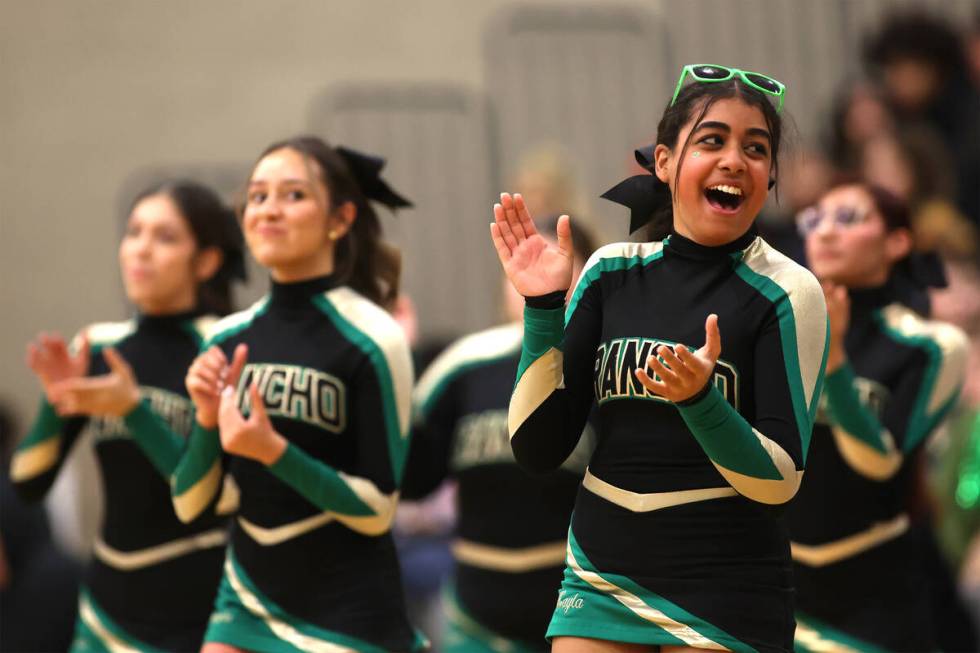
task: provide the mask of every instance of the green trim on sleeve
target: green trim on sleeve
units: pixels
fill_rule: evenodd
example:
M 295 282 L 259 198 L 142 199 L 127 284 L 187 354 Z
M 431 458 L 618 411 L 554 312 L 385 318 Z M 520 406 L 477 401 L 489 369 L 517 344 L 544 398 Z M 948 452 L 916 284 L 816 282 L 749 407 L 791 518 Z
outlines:
M 187 449 L 176 466 L 171 480 L 172 484 L 172 494 L 177 495 L 182 494 L 191 488 L 207 474 L 221 454 L 221 447 L 218 429 L 206 429 L 200 426 L 195 420 L 191 433 L 188 439 Z
M 521 357 L 518 368 L 516 380 L 520 380 L 527 368 L 550 349 L 561 349 L 564 333 L 564 308 L 548 309 L 541 309 L 525 306 L 524 311 L 524 332 Z
M 133 439 L 156 468 L 165 478 L 169 478 L 179 464 L 186 441 L 175 434 L 168 425 L 151 407 L 148 399 L 141 399 L 129 413 L 124 416 L 124 421 Z
M 290 442 L 278 460 L 268 467 L 273 474 L 321 509 L 352 516 L 376 516 L 375 511 L 362 500 L 336 470 L 312 457 Z
M 875 315 L 875 319 L 882 331 L 901 344 L 923 350 L 929 359 L 920 388 L 911 411 L 901 447 L 905 452 L 911 451 L 927 437 L 942 421 L 957 402 L 963 384 L 958 384 L 951 394 L 933 414 L 929 414 L 929 406 L 934 394 L 938 392 L 938 381 L 944 362 L 944 353 L 942 347 L 927 333 L 916 334 L 904 333 L 889 323 L 884 310 L 878 310 Z
M 792 304 L 785 290 L 771 279 L 755 271 L 742 261 L 736 268 L 736 273 L 747 283 L 758 291 L 774 305 L 778 321 L 778 328 L 788 384 L 798 431 L 801 441 L 801 449 L 805 458 L 812 432 L 813 423 L 822 383 L 823 371 L 821 367 L 810 403 L 808 404 L 803 386 L 798 347 L 797 326 Z M 826 345 L 823 354 L 824 360 L 826 356 Z
M 24 450 L 52 437 L 60 437 L 63 428 L 66 420 L 58 415 L 52 405 L 47 401 L 46 397 L 42 396 L 37 415 L 27 436 L 17 445 L 17 450 Z
M 890 448 L 881 436 L 883 427 L 878 418 L 861 402 L 855 387 L 856 377 L 850 363 L 845 363 L 838 370 L 826 376 L 824 387 L 832 420 L 848 433 L 882 454 L 889 454 Z
M 398 399 L 390 368 L 388 364 L 386 354 L 375 340 L 345 317 L 328 297 L 321 295 L 313 298 L 313 304 L 321 310 L 333 323 L 342 334 L 365 354 L 374 369 L 381 395 L 381 409 L 383 413 L 392 474 L 396 486 L 400 485 L 404 470 L 404 464 L 408 448 L 408 440 L 403 434 L 398 412 Z M 411 391 L 410 385 L 406 392 Z
M 692 404 L 676 406 L 691 432 L 712 461 L 725 468 L 742 474 L 765 480 L 784 480 L 770 456 L 761 443 L 750 425 L 727 402 L 713 384 L 705 396 Z

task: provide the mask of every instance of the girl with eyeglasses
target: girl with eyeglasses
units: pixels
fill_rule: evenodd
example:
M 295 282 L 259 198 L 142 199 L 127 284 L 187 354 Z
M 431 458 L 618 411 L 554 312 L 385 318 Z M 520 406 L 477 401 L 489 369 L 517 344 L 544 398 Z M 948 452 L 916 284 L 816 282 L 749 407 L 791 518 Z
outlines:
M 797 646 L 802 650 L 827 650 L 827 646 L 846 646 L 860 650 L 922 651 L 938 649 L 930 614 L 928 586 L 911 532 L 907 504 L 915 486 L 920 449 L 954 405 L 964 378 L 968 342 L 959 328 L 927 319 L 926 287 L 942 282 L 936 261 L 912 254 L 913 240 L 907 205 L 885 190 L 864 183 L 849 183 L 829 190 L 816 205 L 797 216 L 810 267 L 823 284 L 830 319 L 831 335 L 823 395 L 812 439 L 806 477 L 788 512 L 797 589 Z
M 271 653 L 303 651 L 413 652 L 426 646 L 407 621 L 396 553 L 390 531 L 408 446 L 412 365 L 405 335 L 387 309 L 399 293 L 399 253 L 381 239 L 381 222 L 370 201 L 394 208 L 411 206 L 379 176 L 385 161 L 308 136 L 275 143 L 263 152 L 251 172 L 241 221 L 249 251 L 272 276 L 272 292 L 249 308 L 217 323 L 187 374 L 187 386 L 196 409 L 194 429 L 172 479 L 173 500 L 179 518 L 191 521 L 212 499 L 228 473 L 241 491 L 240 510 L 232 525 L 224 571 L 203 649 L 205 653 L 245 650 Z
M 509 413 L 511 444 L 518 462 L 533 473 L 555 468 L 574 447 L 590 410 L 598 404 L 598 443 L 577 498 L 568 536 L 565 576 L 548 633 L 557 652 L 684 650 L 790 651 L 793 643 L 792 567 L 782 506 L 798 491 L 822 377 L 828 326 L 823 295 L 814 276 L 758 239 L 752 226 L 778 173 L 783 85 L 765 76 L 717 66 L 686 66 L 658 127 L 656 147 L 636 153 L 653 174 L 630 178 L 604 196 L 632 208 L 632 231 L 650 222 L 654 242 L 613 244 L 600 248 L 589 260 L 566 306 L 565 295 L 571 280 L 572 246 L 567 216 L 558 221 L 556 245 L 539 235 L 520 196 L 502 195 L 491 230 L 498 255 L 514 287 L 526 298 L 523 351 Z
M 71 450 L 81 438 L 91 437 L 103 484 L 104 516 L 83 581 L 72 651 L 187 651 L 199 649 L 220 577 L 226 539 L 226 514 L 235 504 L 210 505 L 186 524 L 173 513 L 169 483 L 177 458 L 154 446 L 161 431 L 182 447 L 191 429 L 192 406 L 182 381 L 208 327 L 231 309 L 231 282 L 244 277 L 243 242 L 234 214 L 211 189 L 186 180 L 156 186 L 140 194 L 132 205 L 118 252 L 124 289 L 139 314 L 128 321 L 96 323 L 80 331 L 72 351 L 58 335 L 41 333 L 28 347 L 28 363 L 45 389 L 40 411 L 26 439 L 18 447 L 11 462 L 11 478 L 22 496 L 39 501 L 49 490 Z

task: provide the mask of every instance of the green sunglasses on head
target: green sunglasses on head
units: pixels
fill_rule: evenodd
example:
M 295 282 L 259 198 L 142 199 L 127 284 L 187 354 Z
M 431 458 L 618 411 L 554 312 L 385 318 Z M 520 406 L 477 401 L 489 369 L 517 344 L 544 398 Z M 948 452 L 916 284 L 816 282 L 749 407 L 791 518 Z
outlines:
M 685 65 L 676 86 L 670 105 L 674 104 L 681 90 L 685 78 L 690 74 L 696 81 L 704 83 L 723 82 L 731 79 L 737 75 L 743 83 L 765 94 L 774 96 L 779 100 L 776 109 L 777 113 L 782 109 L 785 93 L 785 85 L 777 80 L 763 74 L 711 64 L 693 64 Z

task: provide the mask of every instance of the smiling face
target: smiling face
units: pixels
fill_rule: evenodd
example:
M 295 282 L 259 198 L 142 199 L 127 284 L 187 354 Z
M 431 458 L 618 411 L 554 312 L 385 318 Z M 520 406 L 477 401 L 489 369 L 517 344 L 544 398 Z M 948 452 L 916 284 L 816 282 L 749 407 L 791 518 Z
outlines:
M 331 209 L 331 199 L 318 164 L 290 147 L 269 152 L 256 165 L 249 183 L 246 207 L 243 216 L 243 228 L 248 247 L 258 262 L 270 270 L 274 279 L 281 282 L 296 281 L 329 274 L 333 270 L 335 241 L 345 233 L 353 219 L 353 204 L 345 203 L 337 210 Z
M 165 314 L 190 310 L 195 305 L 198 277 L 197 245 L 189 226 L 171 198 L 163 193 L 144 197 L 135 205 L 128 219 L 125 233 L 119 247 L 119 259 L 126 295 L 142 312 L 150 314 Z
M 711 246 L 723 245 L 737 239 L 747 231 L 766 201 L 772 164 L 770 132 L 762 111 L 738 98 L 721 98 L 713 103 L 697 125 L 693 123 L 703 105 L 696 106 L 690 121 L 681 129 L 673 148 L 658 144 L 655 154 L 657 176 L 670 186 L 673 199 L 673 225 L 676 232 L 701 244 Z
M 908 254 L 911 247 L 911 236 L 907 229 L 887 230 L 885 221 L 876 208 L 872 196 L 859 185 L 848 185 L 833 189 L 822 198 L 816 208 L 822 217 L 806 236 L 806 253 L 809 266 L 817 277 L 850 287 L 874 287 L 884 284 L 896 262 Z M 834 216 L 856 216 L 843 225 Z

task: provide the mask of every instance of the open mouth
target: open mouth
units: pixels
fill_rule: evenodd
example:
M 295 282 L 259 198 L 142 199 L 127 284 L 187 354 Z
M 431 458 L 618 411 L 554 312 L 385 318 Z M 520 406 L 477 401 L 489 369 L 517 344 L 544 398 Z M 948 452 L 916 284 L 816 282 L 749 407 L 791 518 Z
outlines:
M 745 198 L 742 189 L 734 186 L 719 184 L 708 188 L 703 192 L 709 204 L 716 209 L 725 212 L 733 212 L 737 210 L 743 202 Z

